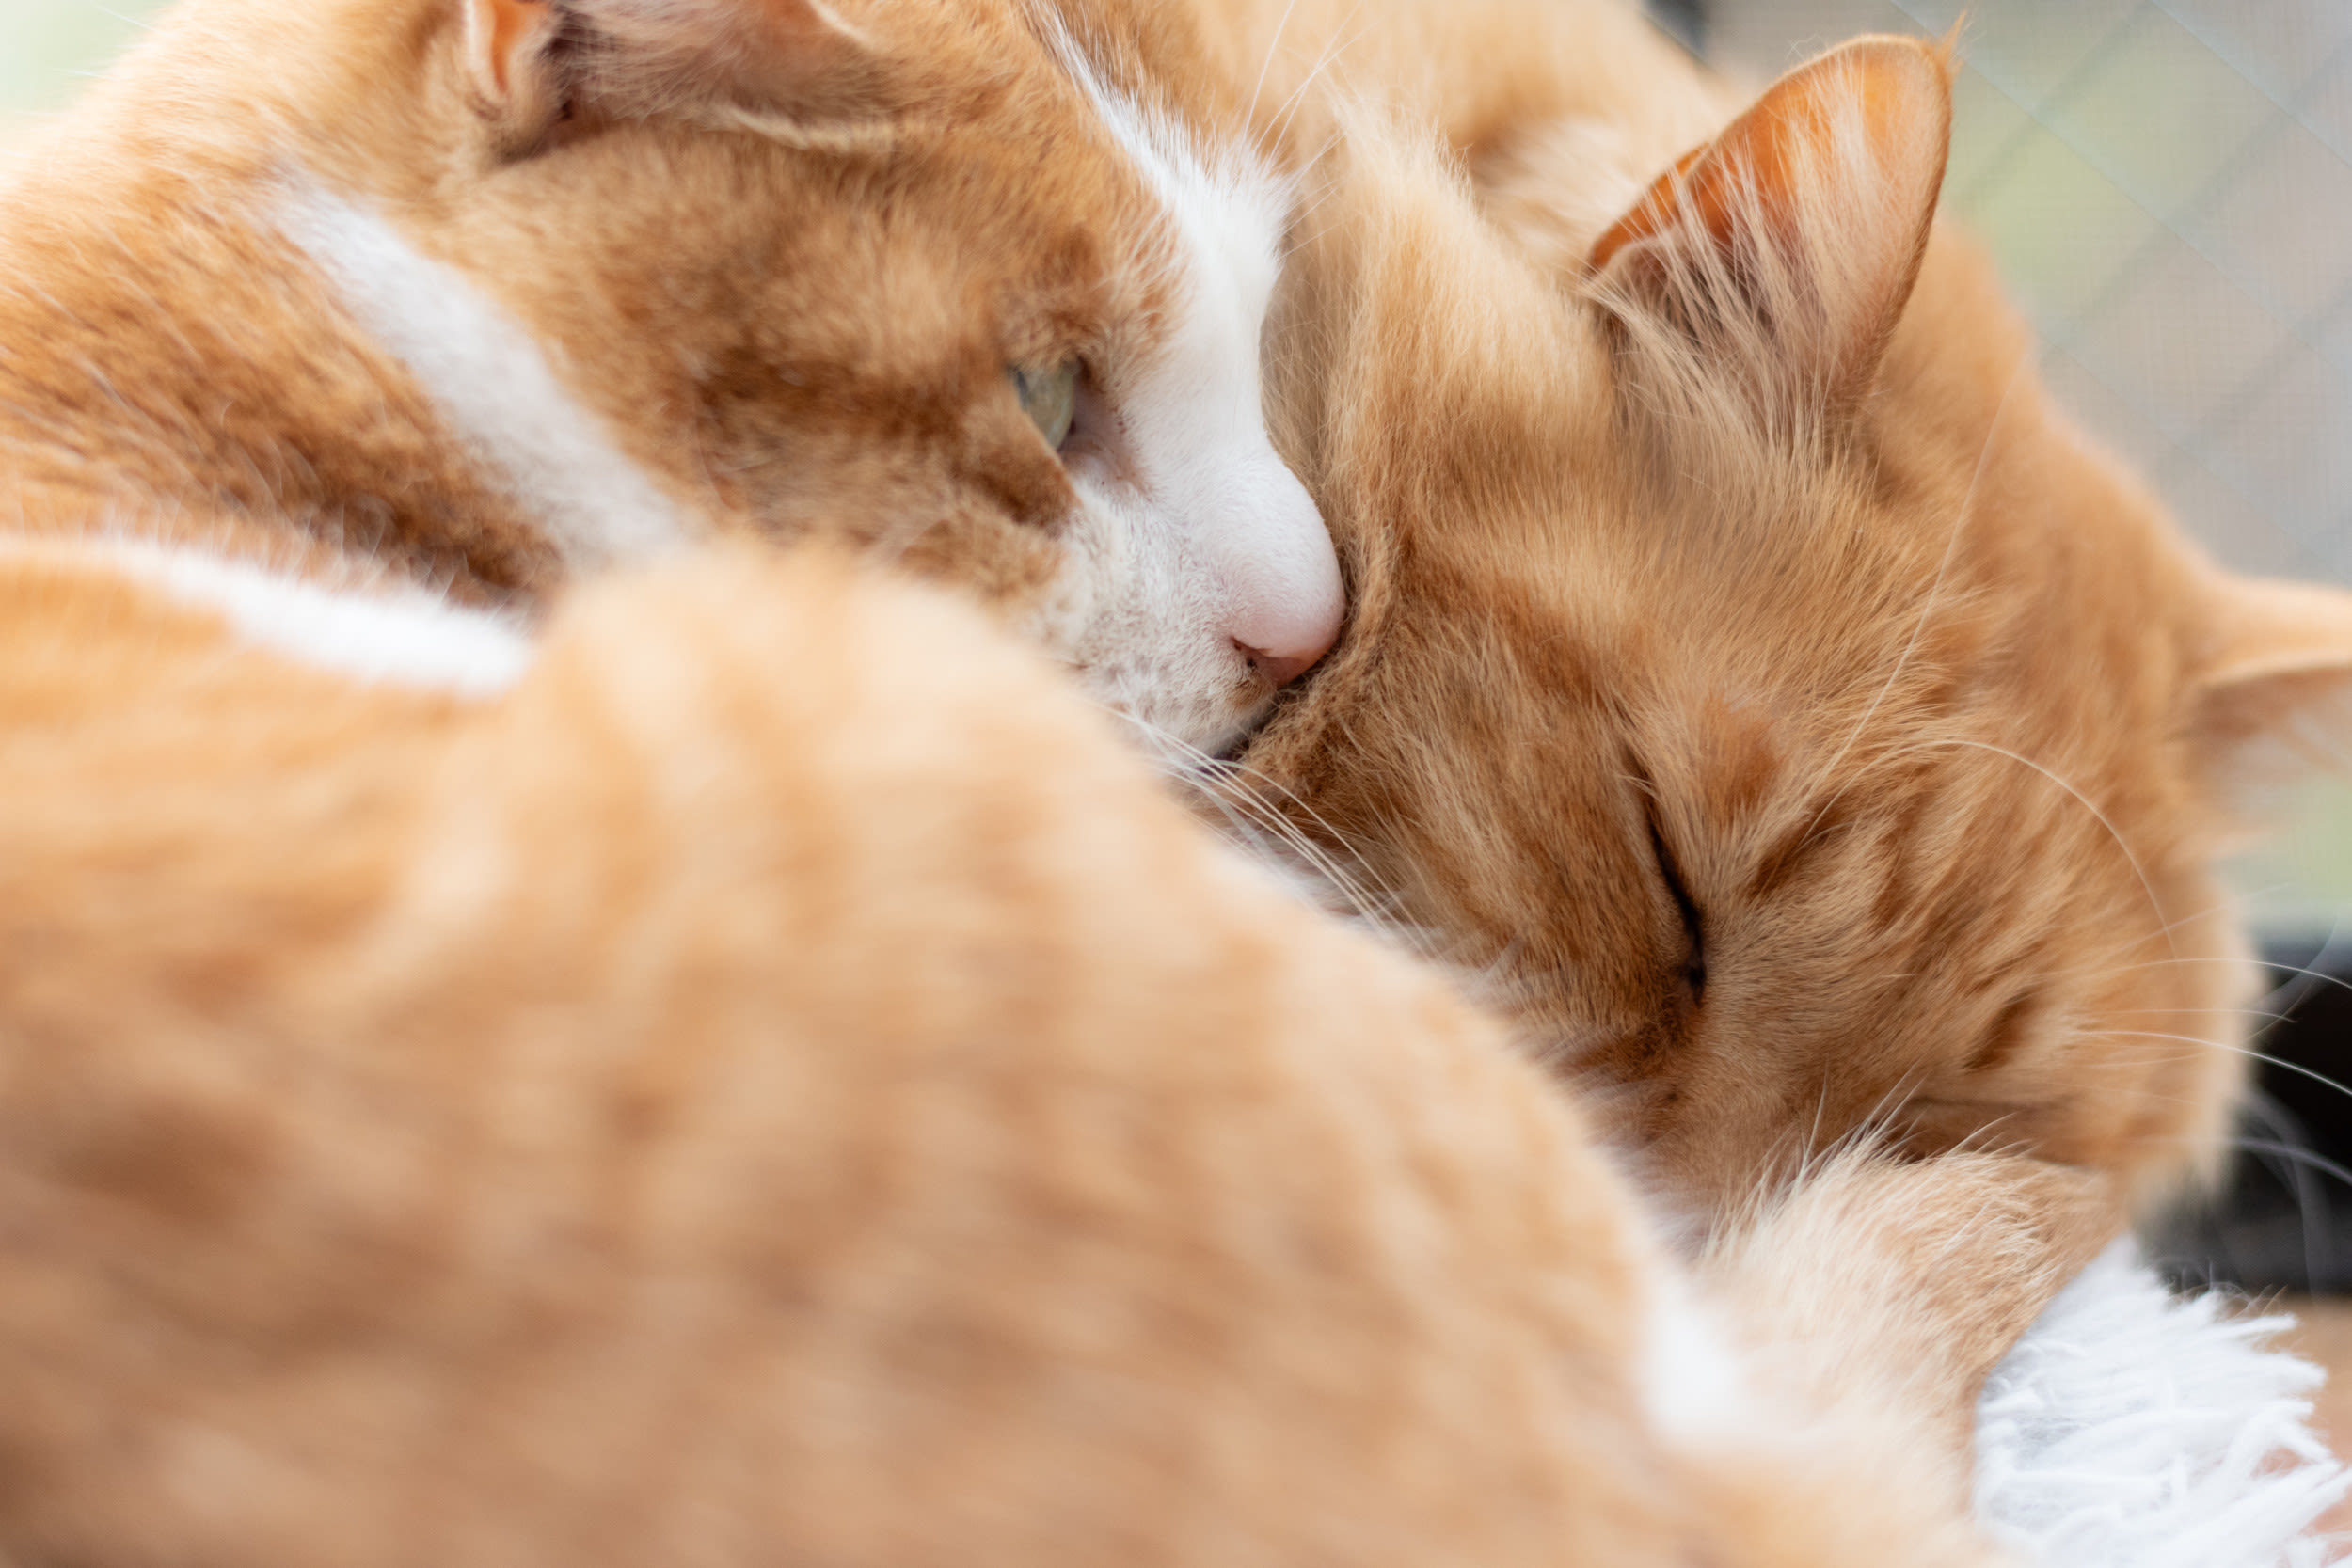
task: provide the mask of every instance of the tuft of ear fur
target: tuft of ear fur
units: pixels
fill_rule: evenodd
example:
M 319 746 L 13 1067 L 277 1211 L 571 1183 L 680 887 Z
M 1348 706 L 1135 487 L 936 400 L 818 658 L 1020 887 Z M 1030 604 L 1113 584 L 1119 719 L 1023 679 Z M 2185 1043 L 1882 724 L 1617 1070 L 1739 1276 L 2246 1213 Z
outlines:
M 477 101 L 505 146 L 520 152 L 534 150 L 563 122 L 581 125 L 668 116 L 717 118 L 780 132 L 784 140 L 831 143 L 857 139 L 850 129 L 892 112 L 890 53 L 822 0 L 464 0 L 467 66 Z M 798 135 L 787 127 L 796 123 L 822 128 Z
M 2204 652 L 2194 673 L 2191 736 L 2224 792 L 2240 801 L 2258 800 L 2266 788 L 2292 780 L 2312 767 L 2352 765 L 2352 592 L 2312 584 L 2216 576 Z
M 1854 40 L 1782 77 L 1716 139 L 1680 158 L 1595 245 L 1590 257 L 1597 295 L 1625 325 L 1666 350 L 1698 348 L 1700 364 L 1737 365 L 1777 417 L 1835 411 L 1865 393 L 1918 274 L 1947 154 L 1951 103 L 1947 53 L 1915 40 L 1872 37 Z

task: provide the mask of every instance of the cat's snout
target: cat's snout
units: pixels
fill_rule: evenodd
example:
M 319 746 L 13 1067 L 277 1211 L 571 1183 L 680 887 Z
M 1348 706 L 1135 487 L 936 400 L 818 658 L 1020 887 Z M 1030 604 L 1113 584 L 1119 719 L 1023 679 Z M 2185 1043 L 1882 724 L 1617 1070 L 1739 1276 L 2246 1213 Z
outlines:
M 1292 654 L 1279 654 L 1251 646 L 1236 638 L 1232 644 L 1269 686 L 1278 689 L 1295 680 L 1313 667 L 1329 649 L 1331 644 L 1327 640 L 1311 651 Z
M 1268 447 L 1257 462 L 1240 468 L 1249 478 L 1238 503 L 1217 510 L 1217 526 L 1225 560 L 1224 580 L 1229 600 L 1224 629 L 1232 645 L 1271 687 L 1282 687 L 1312 668 L 1336 644 L 1344 615 L 1344 594 L 1337 555 L 1319 510 L 1302 485 Z

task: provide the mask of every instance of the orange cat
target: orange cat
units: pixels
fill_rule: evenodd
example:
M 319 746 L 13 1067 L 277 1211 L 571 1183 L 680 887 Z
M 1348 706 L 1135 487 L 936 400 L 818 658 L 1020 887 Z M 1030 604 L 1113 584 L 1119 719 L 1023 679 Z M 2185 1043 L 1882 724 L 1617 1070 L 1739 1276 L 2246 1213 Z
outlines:
M 1232 136 L 1238 112 L 1175 28 L 1145 26 L 1083 55 L 1011 7 L 717 0 L 194 0 L 172 12 L 0 198 L 0 499 L 24 531 L 163 542 L 177 580 L 216 580 L 215 557 L 345 581 L 389 568 L 475 604 L 531 606 L 567 574 L 727 535 L 844 537 L 977 593 L 1115 705 L 1194 745 L 1224 747 L 1330 641 L 1341 609 L 1335 558 L 1315 509 L 1268 444 L 1258 404 L 1259 333 L 1289 202 L 1282 182 Z
M 1866 1128 L 1924 1151 L 1989 1141 L 2121 1172 L 2145 1196 L 2212 1160 L 2229 1121 L 2251 976 L 2212 862 L 2241 826 L 2233 794 L 2352 677 L 2352 595 L 2228 577 L 2180 539 L 2155 501 L 2049 405 L 2025 332 L 1978 252 L 1932 223 L 1950 110 L 1946 63 L 1922 43 L 1860 41 L 1792 74 L 1673 168 L 1625 161 L 1720 93 L 1658 43 L 1628 58 L 1656 87 L 1626 126 L 1603 119 L 1630 95 L 1560 66 L 1538 123 L 1509 127 L 1478 104 L 1435 106 L 1495 228 L 1464 230 L 1458 175 L 1361 152 L 1339 155 L 1272 363 L 1277 418 L 1343 546 L 1354 608 L 1339 652 L 1246 752 L 1248 774 L 1358 897 L 1469 973 L 1563 1073 L 1605 1091 L 1611 1118 L 1675 1188 L 1711 1203 Z M 1349 36 L 1364 71 L 1455 88 L 1386 34 L 1387 14 Z M 1529 18 L 1515 62 L 1581 59 Z M 1606 7 L 1551 7 L 1555 35 L 1601 28 Z
M 1041 30 L 983 6 L 933 11 L 918 50 L 804 4 L 354 0 L 282 12 L 218 0 L 183 12 L 0 207 L 0 452 L 24 525 L 0 546 L 0 1557 L 101 1563 L 1283 1563 L 1956 1564 L 1991 1560 L 1964 1518 L 1967 1413 L 1982 1373 L 2112 1222 L 2097 1180 L 2016 1158 L 1836 1164 L 1689 1271 L 1672 1260 L 1574 1108 L 1436 976 L 1321 919 L 1208 841 L 1053 672 L 944 599 L 822 559 L 696 546 L 732 532 L 897 540 L 1143 716 L 1213 740 L 1331 630 L 1305 506 L 1255 427 L 1251 250 L 1186 223 L 1254 188 L 1111 88 L 1182 40 Z M 492 612 L 596 563 L 534 640 Z M 1154 642 L 1086 596 L 1140 594 Z M 1050 178 L 1016 154 L 1057 127 Z
M 2093 1182 L 2028 1162 L 1972 1155 L 1904 1167 L 1845 1162 L 1692 1276 L 1668 1260 L 1573 1106 L 1436 977 L 1311 912 L 1210 842 L 1055 673 L 944 601 L 813 560 L 724 553 L 604 581 L 568 599 L 511 689 L 486 697 L 365 686 L 238 642 L 223 623 L 73 549 L 29 549 L 0 577 L 0 1221 L 10 1240 L 0 1292 L 0 1556 L 119 1564 L 974 1563 L 1990 1565 L 1964 1516 L 1968 1413 L 1981 1375 L 2113 1221 Z

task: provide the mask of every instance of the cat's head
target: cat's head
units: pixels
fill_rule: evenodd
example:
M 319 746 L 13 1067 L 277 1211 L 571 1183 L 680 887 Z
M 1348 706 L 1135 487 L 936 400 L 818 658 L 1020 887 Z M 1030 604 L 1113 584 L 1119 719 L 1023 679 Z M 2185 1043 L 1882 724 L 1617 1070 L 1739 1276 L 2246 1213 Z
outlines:
M 2352 688 L 2352 595 L 2226 576 L 2183 542 L 2153 499 L 2049 406 L 2025 333 L 1975 249 L 1932 227 L 1949 120 L 1947 64 L 1926 45 L 1872 39 L 1792 72 L 1710 144 L 1638 181 L 1557 266 L 1529 265 L 1597 173 L 1534 152 L 1479 198 L 1435 158 L 1361 113 L 1278 317 L 1275 408 L 1349 559 L 1356 606 L 1340 649 L 1247 753 L 1301 832 L 1386 916 L 1471 974 L 1564 1071 L 1597 1086 L 1665 1180 L 1708 1203 L 1837 1139 L 1871 1129 L 1918 1148 L 2011 1144 L 2127 1172 L 2145 1193 L 2212 1156 L 2225 1132 L 2252 978 L 2211 863 L 2240 826 L 2233 793 Z M 1514 221 L 1549 187 L 1560 196 L 1543 225 Z
M 1117 706 L 1199 747 L 1227 746 L 1335 637 L 1342 603 L 1336 561 L 1314 504 L 1268 443 L 1260 406 L 1260 330 L 1291 205 L 1288 186 L 1238 138 L 1239 115 L 1162 18 L 1113 23 L 977 0 L 882 5 L 803 0 L 347 0 L 304 8 L 212 0 L 182 14 L 174 64 L 199 104 L 235 95 L 266 126 L 277 223 L 325 274 L 363 329 L 404 362 L 467 441 L 538 506 L 564 558 L 585 565 L 714 531 L 845 537 L 977 591 Z

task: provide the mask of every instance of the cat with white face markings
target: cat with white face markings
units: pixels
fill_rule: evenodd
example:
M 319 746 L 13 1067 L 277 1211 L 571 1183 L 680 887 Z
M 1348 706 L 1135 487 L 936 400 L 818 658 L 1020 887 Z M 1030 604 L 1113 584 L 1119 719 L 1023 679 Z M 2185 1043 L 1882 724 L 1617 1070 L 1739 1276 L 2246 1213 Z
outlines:
M 1435 974 L 1315 914 L 1223 851 L 1048 668 L 940 593 L 724 537 L 835 541 L 961 587 L 1184 754 L 1240 734 L 1336 635 L 1341 586 L 1320 519 L 1262 429 L 1257 350 L 1287 197 L 1218 126 L 1239 120 L 1166 18 L 901 5 L 843 17 L 811 0 L 204 0 L 181 11 L 0 208 L 0 468 L 22 520 L 0 557 L 0 1221 L 12 1242 L 0 1292 L 0 1560 L 95 1564 L 943 1563 L 1829 1565 L 1990 1565 L 1964 1514 L 1966 1407 L 1987 1366 L 2110 1223 L 2098 1181 L 1997 1155 L 1905 1168 L 1852 1158 L 1756 1224 L 1757 1253 L 1677 1262 L 1574 1105 Z M 1763 1354 L 1836 1313 L 1827 1355 Z
M 1343 602 L 1336 559 L 1314 505 L 1269 445 L 1259 405 L 1259 328 L 1277 271 L 1288 189 L 1227 127 L 1242 118 L 1173 35 L 965 2 L 860 8 L 686 0 L 340 0 L 292 15 L 250 0 L 190 0 L 166 19 L 0 201 L 0 470 L 25 536 L 129 540 L 355 589 L 386 574 L 474 606 L 528 614 L 568 577 L 719 536 L 831 539 L 966 589 L 1073 670 L 1091 693 L 1183 750 L 1228 748 L 1336 638 Z

